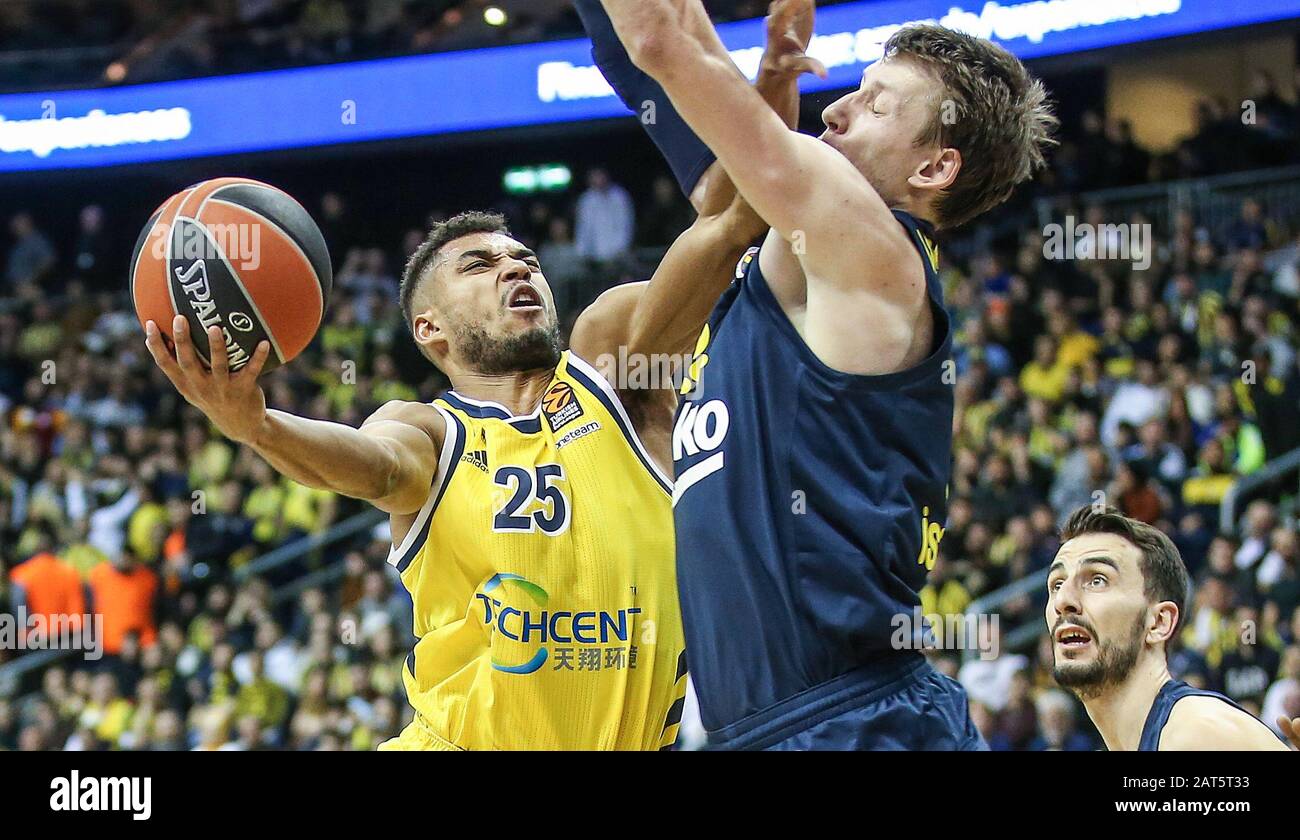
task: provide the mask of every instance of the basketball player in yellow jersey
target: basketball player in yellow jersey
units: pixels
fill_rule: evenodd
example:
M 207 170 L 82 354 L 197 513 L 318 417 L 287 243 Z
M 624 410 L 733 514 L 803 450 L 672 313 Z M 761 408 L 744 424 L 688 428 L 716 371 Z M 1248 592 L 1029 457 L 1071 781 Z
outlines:
M 662 297 L 646 286 L 616 288 L 581 315 L 563 354 L 552 293 L 533 252 L 511 237 L 496 214 L 469 212 L 437 225 L 409 264 L 400 295 L 415 341 L 452 382 L 452 390 L 432 403 L 389 402 L 357 428 L 268 410 L 256 377 L 266 353 L 260 348 L 244 371 L 230 374 L 224 350 L 217 348 L 209 372 L 199 362 L 182 318 L 173 325 L 176 356 L 167 353 L 155 324 L 147 324 L 147 346 L 177 388 L 230 439 L 250 446 L 283 474 L 298 482 L 363 499 L 390 514 L 393 546 L 389 559 L 413 598 L 416 643 L 403 671 L 415 719 L 383 749 L 656 749 L 674 742 L 685 689 L 684 644 L 676 593 L 669 448 L 674 389 L 617 390 L 587 359 L 616 359 L 620 353 L 685 353 L 689 330 L 669 307 L 645 308 Z M 724 213 L 684 233 L 650 285 L 699 285 L 683 266 L 726 277 L 753 229 L 738 231 Z
M 232 375 L 218 340 L 210 372 L 197 359 L 183 318 L 172 325 L 176 356 L 166 351 L 157 324 L 146 325 L 148 349 L 176 387 L 230 439 L 249 445 L 281 473 L 303 484 L 366 500 L 390 514 L 393 543 L 390 559 L 413 597 L 416 643 L 403 671 L 415 720 L 383 749 L 658 749 L 675 741 L 685 690 L 684 644 L 677 601 L 671 503 L 671 430 L 676 398 L 673 387 L 623 387 L 616 361 L 688 354 L 739 257 L 764 227 L 716 166 L 701 183 L 698 221 L 678 238 L 650 282 L 620 286 L 604 294 L 580 316 L 562 354 L 554 299 L 534 252 L 510 236 L 500 215 L 470 212 L 437 225 L 413 256 L 402 281 L 401 304 L 416 343 L 452 382 L 452 390 L 430 404 L 395 402 L 384 405 L 358 429 L 267 409 L 257 378 L 270 348 L 261 346 L 246 369 Z M 772 37 L 759 86 L 770 105 L 797 103 L 796 77 L 808 67 L 798 43 Z

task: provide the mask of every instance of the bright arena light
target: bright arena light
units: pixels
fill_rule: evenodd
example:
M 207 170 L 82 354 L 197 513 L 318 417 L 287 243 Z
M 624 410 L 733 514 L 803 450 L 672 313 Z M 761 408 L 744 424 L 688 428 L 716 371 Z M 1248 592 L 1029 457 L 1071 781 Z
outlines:
M 505 24 L 507 20 L 507 15 L 505 11 L 498 7 L 494 6 L 490 6 L 485 9 L 483 14 L 485 22 L 492 26 L 500 26 Z

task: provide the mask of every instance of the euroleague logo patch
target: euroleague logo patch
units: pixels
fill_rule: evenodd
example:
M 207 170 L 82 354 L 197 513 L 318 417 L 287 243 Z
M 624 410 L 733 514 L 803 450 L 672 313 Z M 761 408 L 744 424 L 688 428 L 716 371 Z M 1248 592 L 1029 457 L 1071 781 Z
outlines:
M 555 382 L 542 399 L 542 409 L 553 432 L 557 432 L 563 427 L 577 418 L 583 415 L 583 410 L 575 395 L 571 386 L 564 382 Z

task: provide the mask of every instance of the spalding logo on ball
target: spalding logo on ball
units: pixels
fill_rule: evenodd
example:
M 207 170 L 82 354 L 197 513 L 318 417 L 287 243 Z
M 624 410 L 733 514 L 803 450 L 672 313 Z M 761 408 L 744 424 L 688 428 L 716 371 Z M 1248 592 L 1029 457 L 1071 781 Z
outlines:
M 132 296 L 139 322 L 155 321 L 169 342 L 174 315 L 186 317 L 197 353 L 205 363 L 211 362 L 207 331 L 212 325 L 220 328 L 232 372 L 247 365 L 260 341 L 269 340 L 272 350 L 264 369 L 270 370 L 293 359 L 305 349 L 320 327 L 332 284 L 332 271 L 327 246 L 319 229 L 307 211 L 290 196 L 273 186 L 244 178 L 220 178 L 199 183 L 171 197 L 152 215 L 135 245 L 130 272 Z

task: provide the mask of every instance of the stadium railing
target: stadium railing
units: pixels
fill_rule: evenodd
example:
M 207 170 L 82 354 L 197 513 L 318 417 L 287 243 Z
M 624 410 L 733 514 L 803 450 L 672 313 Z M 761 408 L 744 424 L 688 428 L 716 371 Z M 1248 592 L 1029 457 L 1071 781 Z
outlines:
M 1258 496 L 1275 494 L 1283 503 L 1282 517 L 1289 520 L 1293 517 L 1297 500 L 1300 496 L 1300 447 L 1269 461 L 1257 470 L 1233 483 L 1223 498 L 1220 509 L 1219 531 L 1223 533 L 1235 533 L 1238 529 L 1238 523 L 1245 505 Z M 1286 496 L 1284 490 L 1284 482 L 1289 478 L 1294 482 L 1290 486 L 1296 495 Z
M 1063 212 L 1070 210 L 1082 211 L 1095 204 L 1106 209 L 1108 223 L 1127 223 L 1135 213 L 1142 213 L 1158 230 L 1169 231 L 1178 213 L 1184 210 L 1190 211 L 1197 225 L 1220 231 L 1239 216 L 1242 201 L 1247 198 L 1257 199 L 1267 215 L 1280 215 L 1289 221 L 1300 213 L 1300 166 L 1287 166 L 1191 179 L 1044 197 L 1037 200 L 1035 208 L 1040 226 L 1061 222 Z
M 261 576 L 286 564 L 299 559 L 309 553 L 333 544 L 376 526 L 387 517 L 380 511 L 372 509 L 355 515 L 318 534 L 310 534 L 275 549 L 249 562 L 234 572 L 236 582 L 243 582 L 257 576 Z
M 964 614 L 968 622 L 974 622 L 980 616 L 1000 613 L 1000 607 L 1010 602 L 1042 589 L 1046 582 L 1046 569 L 1040 569 L 972 601 L 967 607 Z M 1018 651 L 1031 646 L 1043 631 L 1041 622 L 1032 620 L 1000 636 L 999 651 Z M 962 652 L 963 663 L 973 659 L 981 653 L 973 646 L 966 646 Z
M 339 543 L 375 526 L 384 520 L 385 514 L 377 510 L 368 510 L 351 517 L 318 534 L 305 536 L 258 557 L 233 573 L 236 582 L 243 582 L 297 560 L 314 551 Z M 36 673 L 82 651 L 71 649 L 51 649 L 31 652 L 11 662 L 0 665 L 0 696 L 18 696 L 24 688 L 24 683 Z M 274 604 L 281 603 L 313 585 L 320 585 L 341 577 L 345 567 L 339 562 L 286 584 L 272 594 Z

